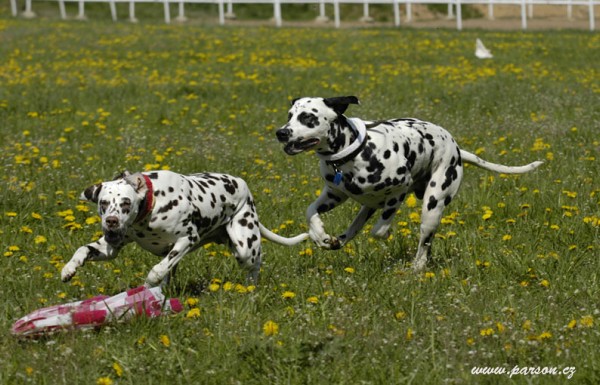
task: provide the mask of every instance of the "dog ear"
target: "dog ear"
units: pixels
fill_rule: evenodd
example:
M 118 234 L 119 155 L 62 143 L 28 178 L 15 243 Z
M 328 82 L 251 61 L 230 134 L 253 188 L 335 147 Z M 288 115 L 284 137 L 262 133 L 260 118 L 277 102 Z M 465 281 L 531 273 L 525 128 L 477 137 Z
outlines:
M 296 102 L 297 101 L 302 98 L 295 98 L 290 102 L 290 106 L 293 106 Z
M 339 97 L 324 98 L 323 100 L 326 105 L 331 108 L 340 115 L 344 113 L 350 104 L 354 104 L 359 105 L 360 103 L 356 96 L 343 96 Z
M 142 190 L 142 188 L 146 187 L 146 182 L 142 174 L 140 173 L 137 173 L 133 174 L 129 174 L 125 177 L 124 178 L 125 181 L 132 186 L 136 192 L 138 192 Z
M 81 194 L 79 198 L 80 200 L 89 201 L 94 203 L 98 203 L 98 197 L 103 185 L 104 184 L 100 183 L 91 186 L 85 189 Z
M 116 174 L 113 178 L 113 180 L 116 180 L 123 179 L 131 175 L 131 174 L 128 170 L 124 170 Z

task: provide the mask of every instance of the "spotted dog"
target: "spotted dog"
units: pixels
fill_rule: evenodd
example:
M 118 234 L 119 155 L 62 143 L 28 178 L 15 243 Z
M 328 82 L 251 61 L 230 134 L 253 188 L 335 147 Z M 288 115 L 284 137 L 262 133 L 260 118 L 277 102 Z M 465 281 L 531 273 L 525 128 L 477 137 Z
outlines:
M 102 222 L 103 236 L 97 241 L 80 247 L 62 270 L 62 281 L 68 281 L 85 262 L 111 259 L 116 257 L 121 249 L 128 243 L 135 242 L 147 251 L 164 258 L 152 268 L 146 279 L 146 286 L 154 286 L 166 279 L 182 258 L 188 253 L 209 242 L 229 244 L 239 264 L 248 271 L 248 278 L 257 283 L 261 261 L 261 235 L 267 239 L 283 245 L 294 245 L 308 238 L 308 234 L 304 233 L 292 238 L 285 238 L 271 232 L 260 223 L 251 193 L 244 180 L 230 175 L 214 173 L 183 175 L 168 171 L 151 171 L 132 174 L 125 172 L 120 178 L 88 187 L 81 195 L 81 199 L 97 203 Z
M 543 162 L 534 162 L 524 166 L 512 167 L 487 162 L 473 154 L 461 149 L 446 130 L 431 123 L 411 118 L 386 120 L 375 122 L 346 117 L 344 113 L 350 104 L 359 104 L 358 98 L 351 96 L 329 98 L 302 98 L 294 100 L 288 115 L 288 122 L 276 132 L 278 140 L 285 144 L 284 151 L 291 156 L 309 150 L 314 150 L 320 159 L 320 172 L 326 183 L 320 195 L 308 208 L 306 213 L 310 237 L 318 246 L 328 249 L 338 249 L 353 238 L 377 209 L 382 209 L 382 214 L 372 229 L 372 234 L 377 237 L 387 237 L 394 215 L 407 195 L 412 192 L 423 201 L 418 251 L 413 262 L 414 271 L 419 271 L 424 268 L 430 253 L 431 244 L 445 207 L 449 205 L 459 188 L 463 174 L 463 163 L 469 163 L 490 171 L 510 174 L 528 172 L 540 166 Z M 349 198 L 359 202 L 362 206 L 353 222 L 345 232 L 337 237 L 327 234 L 319 215 L 335 208 Z

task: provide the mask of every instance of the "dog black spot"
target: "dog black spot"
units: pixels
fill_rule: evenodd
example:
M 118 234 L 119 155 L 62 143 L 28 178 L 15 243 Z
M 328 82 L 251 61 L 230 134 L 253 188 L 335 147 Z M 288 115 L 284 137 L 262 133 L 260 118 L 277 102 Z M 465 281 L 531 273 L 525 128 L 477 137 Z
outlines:
M 447 196 L 444 201 L 444 205 L 447 206 L 451 203 L 452 199 L 452 197 L 451 196 Z
M 397 142 L 394 142 L 393 145 L 393 150 L 396 154 L 399 150 L 399 146 Z
M 386 220 L 393 216 L 395 214 L 396 210 L 395 208 L 391 208 L 386 210 L 385 210 L 382 215 L 382 219 Z
M 319 125 L 319 121 L 317 116 L 313 114 L 309 113 L 303 111 L 299 114 L 297 120 L 298 118 L 299 123 L 309 128 L 314 128 Z
M 405 166 L 402 166 L 400 167 L 396 170 L 396 173 L 399 175 L 404 175 L 406 173 L 407 169 Z
M 429 201 L 427 205 L 427 209 L 430 211 L 434 209 L 437 205 L 438 203 L 437 199 L 433 196 L 430 196 Z
M 248 225 L 248 221 L 244 218 L 243 218 L 239 220 L 238 223 L 243 226 L 244 226 L 244 227 Z
M 389 159 L 391 155 L 391 151 L 390 150 L 386 150 L 383 155 L 384 159 Z
M 247 240 L 248 247 L 249 249 L 252 248 L 252 244 L 256 241 L 258 240 L 258 238 L 256 234 L 253 234 L 251 238 L 250 236 Z
M 341 203 L 342 198 L 330 192 L 328 192 L 327 197 L 332 200 L 339 203 L 340 201 Z
M 147 175 L 150 179 L 158 179 L 158 173 L 154 172 L 151 173 Z
M 429 185 L 430 185 L 430 187 L 434 188 L 436 186 L 436 182 L 435 181 L 431 181 Z
M 390 206 L 395 206 L 397 203 L 398 202 L 396 198 L 390 198 L 392 199 L 388 200 L 387 205 Z
M 234 185 L 228 181 L 229 182 L 224 184 L 224 188 L 229 194 L 233 195 L 236 191 L 236 186 Z

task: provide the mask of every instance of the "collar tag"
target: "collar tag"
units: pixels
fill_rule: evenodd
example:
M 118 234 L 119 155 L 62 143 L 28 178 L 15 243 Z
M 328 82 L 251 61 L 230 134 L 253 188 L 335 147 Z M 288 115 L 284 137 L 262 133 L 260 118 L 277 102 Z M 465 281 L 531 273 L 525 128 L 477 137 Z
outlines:
M 343 174 L 340 170 L 335 169 L 335 173 L 334 177 L 333 182 L 336 186 L 340 184 L 342 180 Z

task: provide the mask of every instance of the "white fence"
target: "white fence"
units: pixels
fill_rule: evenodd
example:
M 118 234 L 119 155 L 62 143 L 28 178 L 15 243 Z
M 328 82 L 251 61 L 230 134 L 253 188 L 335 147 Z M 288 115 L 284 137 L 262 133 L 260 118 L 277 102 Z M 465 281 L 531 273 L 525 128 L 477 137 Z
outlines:
M 233 15 L 233 4 L 271 4 L 273 8 L 273 16 L 276 26 L 282 26 L 282 20 L 281 4 L 318 4 L 320 13 L 316 20 L 328 20 L 325 11 L 325 4 L 333 5 L 335 27 L 340 27 L 340 4 L 363 4 L 363 20 L 369 20 L 369 4 L 387 4 L 392 6 L 395 26 L 401 26 L 400 3 L 405 4 L 406 12 L 405 20 L 410 22 L 412 18 L 412 4 L 448 4 L 448 16 L 455 18 L 457 30 L 463 30 L 461 4 L 483 4 L 488 6 L 488 18 L 493 19 L 494 5 L 513 5 L 521 7 L 521 29 L 527 29 L 527 19 L 533 12 L 533 6 L 544 5 L 557 5 L 566 7 L 566 17 L 571 19 L 573 6 L 583 6 L 588 8 L 590 30 L 595 31 L 595 20 L 594 7 L 600 4 L 600 0 L 401 0 L 263 0 L 57 0 L 61 17 L 67 19 L 65 2 L 78 2 L 78 19 L 85 19 L 85 2 L 98 2 L 109 3 L 112 19 L 117 20 L 116 3 L 129 3 L 129 19 L 135 22 L 135 3 L 163 3 L 165 23 L 171 23 L 170 4 L 178 4 L 178 15 L 175 20 L 185 21 L 185 3 L 217 4 L 220 24 L 224 24 L 228 15 Z M 25 0 L 25 9 L 21 16 L 28 17 L 35 17 L 32 7 L 32 0 Z M 17 17 L 17 0 L 10 0 L 12 14 Z

